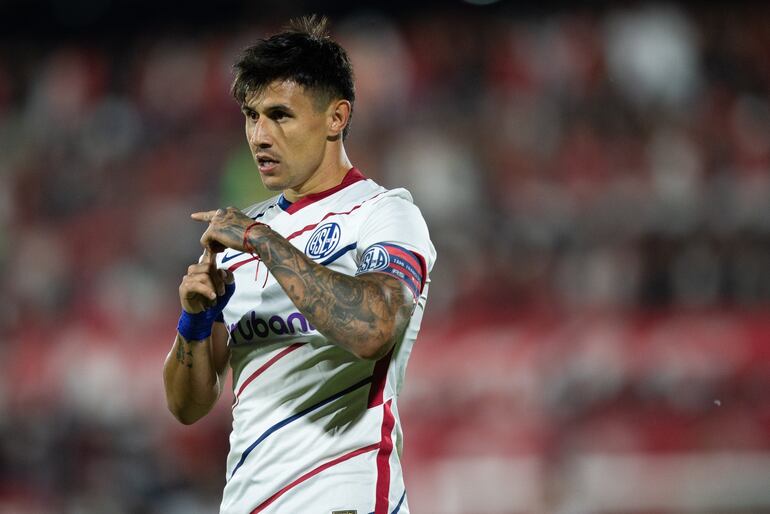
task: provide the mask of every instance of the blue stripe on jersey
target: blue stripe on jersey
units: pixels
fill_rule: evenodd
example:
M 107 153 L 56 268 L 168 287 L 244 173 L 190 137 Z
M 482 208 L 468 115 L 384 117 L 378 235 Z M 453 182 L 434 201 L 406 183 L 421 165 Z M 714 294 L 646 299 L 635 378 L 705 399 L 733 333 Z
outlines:
M 371 245 L 363 253 L 356 275 L 371 272 L 383 272 L 396 277 L 406 284 L 417 299 L 420 295 L 423 283 L 423 273 L 421 269 L 421 258 L 416 253 L 394 244 L 382 242 Z
M 371 375 L 355 384 L 299 412 L 271 426 L 253 443 L 245 450 L 238 463 L 233 470 L 230 478 L 232 478 L 237 470 L 242 466 L 248 456 L 254 449 L 258 445 L 274 432 L 313 411 L 371 382 L 373 377 Z
M 406 490 L 405 490 L 402 495 L 398 503 L 394 509 L 391 513 L 392 514 L 396 514 L 399 512 L 403 502 L 405 498 Z M 374 511 L 373 511 L 368 514 L 374 514 Z
M 405 260 L 399 257 L 394 255 L 390 255 L 390 262 L 398 265 L 405 269 L 410 273 L 411 273 L 413 277 L 420 277 L 423 275 L 418 271 L 409 263 Z
M 420 292 L 419 289 L 419 283 L 415 278 L 410 276 L 399 269 L 392 266 L 390 266 L 380 271 L 389 274 L 398 278 L 402 280 L 408 287 L 411 290 L 415 297 L 419 297 Z
M 405 498 L 406 490 L 402 493 L 402 495 L 396 507 L 392 512 L 391 514 L 396 514 L 398 513 Z
M 325 266 L 335 261 L 349 251 L 354 249 L 357 247 L 357 243 L 353 243 L 341 249 L 324 261 L 320 263 L 320 264 Z
M 288 201 L 283 194 L 281 194 L 278 199 L 277 204 L 281 209 L 286 210 L 291 206 L 293 202 Z

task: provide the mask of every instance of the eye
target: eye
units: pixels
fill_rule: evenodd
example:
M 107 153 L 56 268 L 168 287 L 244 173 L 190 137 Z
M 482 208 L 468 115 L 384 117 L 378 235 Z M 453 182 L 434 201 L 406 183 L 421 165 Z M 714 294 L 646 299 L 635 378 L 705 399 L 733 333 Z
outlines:
M 280 110 L 276 110 L 272 112 L 271 113 L 270 117 L 275 121 L 280 121 L 288 117 L 288 113 L 284 111 Z

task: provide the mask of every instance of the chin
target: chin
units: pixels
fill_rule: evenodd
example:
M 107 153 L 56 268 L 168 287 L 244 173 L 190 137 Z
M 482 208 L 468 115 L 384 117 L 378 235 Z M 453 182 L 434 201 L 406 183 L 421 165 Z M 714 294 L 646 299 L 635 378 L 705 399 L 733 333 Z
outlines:
M 260 176 L 263 185 L 267 190 L 272 191 L 283 191 L 287 186 L 276 177 Z

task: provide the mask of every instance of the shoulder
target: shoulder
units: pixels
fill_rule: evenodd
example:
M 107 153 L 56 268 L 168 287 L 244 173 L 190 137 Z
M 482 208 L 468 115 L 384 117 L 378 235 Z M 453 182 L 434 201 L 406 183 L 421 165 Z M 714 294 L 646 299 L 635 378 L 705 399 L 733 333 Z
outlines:
M 242 210 L 246 215 L 254 219 L 263 216 L 269 208 L 276 206 L 280 195 L 276 195 L 268 199 L 254 204 L 250 206 L 243 209 Z
M 388 189 L 373 180 L 374 179 L 368 178 L 358 182 L 347 189 L 347 195 L 349 200 L 359 204 L 364 211 L 374 208 L 378 209 L 390 206 L 402 206 L 414 203 L 412 195 L 408 190 L 401 188 Z
M 386 242 L 394 243 L 425 256 L 431 265 L 435 257 L 435 250 L 431 241 L 429 231 L 423 215 L 413 200 L 412 196 L 408 190 L 401 188 L 397 188 L 388 190 L 383 188 L 380 194 L 365 205 L 362 211 L 362 220 L 359 238 L 359 249 L 365 251 L 370 245 Z
M 411 194 L 406 188 L 399 188 L 389 189 L 381 188 L 381 190 L 362 206 L 363 210 L 362 214 L 367 218 L 383 216 L 397 216 L 400 218 L 414 218 L 423 220 L 423 216 L 419 208 L 415 203 Z

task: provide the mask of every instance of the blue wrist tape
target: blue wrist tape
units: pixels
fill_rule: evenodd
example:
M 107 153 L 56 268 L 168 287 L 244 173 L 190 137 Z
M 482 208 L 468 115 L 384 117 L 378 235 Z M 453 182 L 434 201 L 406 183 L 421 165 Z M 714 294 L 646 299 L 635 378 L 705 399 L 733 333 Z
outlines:
M 235 291 L 235 283 L 231 284 L 225 284 L 225 293 L 218 298 L 215 305 L 199 313 L 189 313 L 183 310 L 179 319 L 177 329 L 179 333 L 188 341 L 199 341 L 208 338 L 211 334 L 214 321 L 222 319 L 221 316 L 222 311 Z

